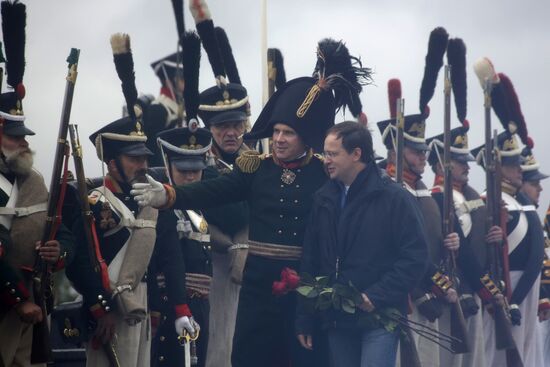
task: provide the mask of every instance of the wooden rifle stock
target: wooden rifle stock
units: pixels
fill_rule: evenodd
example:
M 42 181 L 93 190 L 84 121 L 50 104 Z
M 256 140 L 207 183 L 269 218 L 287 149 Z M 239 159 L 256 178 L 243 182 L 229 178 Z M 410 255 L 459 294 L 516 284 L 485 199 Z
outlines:
M 397 113 L 396 118 L 396 132 L 395 151 L 396 160 L 395 164 L 396 168 L 396 182 L 402 184 L 403 180 L 403 165 L 404 133 L 404 113 L 405 101 L 402 97 L 396 100 L 397 107 L 396 108 Z
M 41 241 L 43 245 L 48 241 L 54 239 L 60 222 L 61 197 L 63 190 L 62 186 L 67 182 L 60 182 L 68 148 L 66 140 L 74 91 L 74 87 L 76 82 L 79 51 L 73 47 L 67 60 L 69 69 L 66 79 L 66 86 L 54 160 L 54 165 L 50 183 L 46 222 Z M 49 288 L 51 285 L 50 268 L 40 257 L 37 252 L 33 273 L 33 295 L 34 301 L 42 310 L 42 321 L 33 325 L 33 332 L 31 358 L 31 363 L 45 363 L 51 361 L 51 349 L 47 319 L 46 294 L 52 292 Z
M 446 65 L 444 71 L 444 160 L 443 164 L 444 176 L 444 191 L 443 214 L 443 232 L 444 236 L 454 232 L 454 209 L 453 192 L 451 170 L 451 158 L 450 154 L 451 138 L 450 126 L 451 92 L 450 65 Z M 451 344 L 452 352 L 458 354 L 470 352 L 466 323 L 459 299 L 457 302 L 450 304 L 450 322 L 451 336 L 455 338 Z M 452 251 L 447 251 L 445 262 L 446 269 L 454 287 L 458 288 L 458 283 L 456 275 L 456 268 L 455 253 Z
M 496 129 L 492 138 L 491 125 L 491 93 L 493 86 L 489 80 L 485 80 L 484 89 L 485 127 L 485 150 L 484 154 L 486 178 L 486 204 L 487 208 L 486 227 L 487 233 L 492 226 L 500 226 L 504 225 L 506 221 L 501 221 L 503 213 L 502 207 L 500 169 L 500 158 L 497 149 L 497 136 Z M 496 349 L 501 350 L 506 349 L 507 367 L 522 367 L 523 364 L 511 332 L 512 328 L 509 311 L 506 300 L 502 303 L 497 302 L 493 297 L 492 305 L 493 307 L 493 314 L 495 325 L 495 335 Z M 491 278 L 495 283 L 498 290 L 502 293 L 507 292 L 503 287 L 503 281 L 507 281 L 505 288 L 509 287 L 509 277 L 504 273 L 503 260 L 508 254 L 502 254 L 502 248 L 500 243 L 488 243 L 489 274 Z M 503 229 L 504 235 L 507 232 Z

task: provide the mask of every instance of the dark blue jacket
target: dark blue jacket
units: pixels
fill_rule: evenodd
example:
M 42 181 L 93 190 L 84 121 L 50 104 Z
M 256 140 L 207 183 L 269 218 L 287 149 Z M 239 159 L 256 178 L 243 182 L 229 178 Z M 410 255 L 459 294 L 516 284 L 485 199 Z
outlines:
M 348 191 L 344 207 L 341 206 L 343 190 L 342 185 L 333 180 L 329 181 L 316 193 L 304 241 L 302 260 L 300 271 L 316 276 L 330 276 L 332 280 L 346 284 L 350 281 L 356 288 L 365 293 L 377 308 L 393 307 L 405 312 L 407 304 L 407 294 L 417 283 L 425 272 L 428 255 L 421 214 L 412 196 L 388 177 L 384 177 L 374 164 L 370 164 L 360 172 Z M 299 307 L 296 325 L 297 333 L 309 334 L 314 317 Z M 353 327 L 358 316 L 340 313 L 331 313 L 331 326 Z M 338 275 L 335 273 L 338 258 Z

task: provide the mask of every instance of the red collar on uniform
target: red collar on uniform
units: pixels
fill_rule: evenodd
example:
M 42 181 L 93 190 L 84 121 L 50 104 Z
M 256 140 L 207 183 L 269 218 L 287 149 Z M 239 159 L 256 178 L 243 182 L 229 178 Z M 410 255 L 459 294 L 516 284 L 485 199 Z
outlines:
M 416 185 L 419 180 L 420 180 L 421 176 L 417 175 L 405 167 L 403 170 L 403 179 L 411 188 L 416 189 Z M 386 173 L 391 177 L 395 178 L 396 176 L 396 167 L 394 163 L 388 163 L 386 167 Z
M 175 98 L 172 92 L 169 87 L 164 86 L 162 88 L 161 86 L 160 94 L 163 95 L 164 95 L 171 99 L 175 100 Z
M 109 189 L 112 193 L 121 193 L 122 191 L 121 187 L 115 179 L 108 175 L 105 178 L 105 187 Z
M 294 169 L 302 167 L 308 164 L 310 161 L 313 155 L 313 153 L 312 149 L 309 149 L 306 154 L 302 157 L 292 161 L 286 162 L 279 160 L 276 155 L 274 151 L 273 154 L 273 159 L 275 163 L 283 168 L 288 169 Z
M 443 189 L 444 185 L 444 176 L 440 175 L 436 175 L 434 179 L 434 186 L 441 186 Z M 454 182 L 453 183 L 453 189 L 459 192 L 462 192 L 464 186 Z

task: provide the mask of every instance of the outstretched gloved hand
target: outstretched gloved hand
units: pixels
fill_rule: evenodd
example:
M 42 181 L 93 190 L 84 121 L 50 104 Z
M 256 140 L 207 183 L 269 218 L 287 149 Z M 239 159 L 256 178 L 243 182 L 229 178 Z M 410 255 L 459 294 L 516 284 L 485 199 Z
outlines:
M 164 188 L 163 184 L 157 181 L 148 174 L 146 176 L 148 183 L 136 183 L 132 185 L 132 189 L 130 193 L 134 196 L 134 200 L 137 201 L 138 205 L 142 207 L 151 206 L 155 208 L 159 208 L 165 205 L 168 200 L 165 188 Z

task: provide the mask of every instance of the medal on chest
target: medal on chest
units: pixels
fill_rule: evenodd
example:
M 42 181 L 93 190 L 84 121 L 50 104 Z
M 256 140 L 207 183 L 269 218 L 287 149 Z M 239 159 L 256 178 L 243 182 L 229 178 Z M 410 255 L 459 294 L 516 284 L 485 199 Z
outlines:
M 292 171 L 288 169 L 284 168 L 281 177 L 281 181 L 286 184 L 289 185 L 293 183 L 296 177 L 296 174 Z

